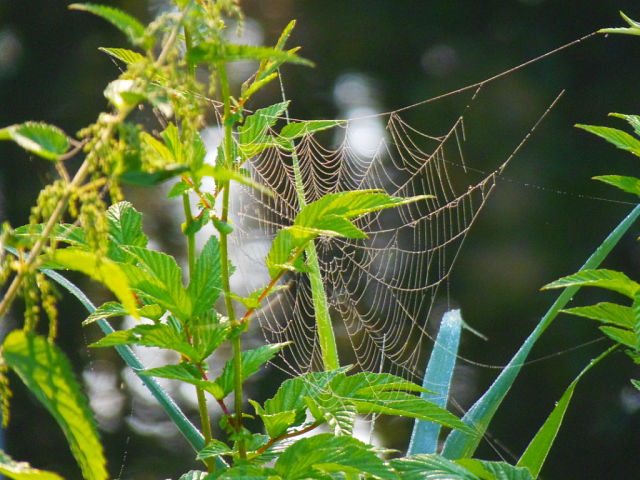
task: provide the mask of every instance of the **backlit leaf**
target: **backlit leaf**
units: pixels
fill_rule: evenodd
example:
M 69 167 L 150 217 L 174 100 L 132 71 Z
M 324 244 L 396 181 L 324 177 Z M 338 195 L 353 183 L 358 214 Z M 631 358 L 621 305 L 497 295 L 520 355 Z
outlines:
M 640 141 L 624 131 L 614 128 L 608 127 L 577 124 L 576 127 L 580 128 L 603 138 L 617 147 L 624 150 L 628 151 L 637 156 L 640 156 Z
M 53 344 L 43 337 L 27 333 L 21 330 L 15 330 L 6 337 L 2 346 L 2 356 L 7 365 L 18 375 L 27 387 L 47 409 L 62 428 L 71 450 L 83 473 L 84 478 L 91 480 L 106 480 L 108 476 L 102 447 L 99 441 L 96 427 L 86 399 L 73 375 L 73 371 L 65 355 Z
M 616 187 L 628 193 L 631 193 L 640 196 L 640 181 L 638 178 L 626 176 L 614 175 L 605 175 L 593 177 L 593 179 L 598 180 Z
M 62 130 L 57 127 L 43 123 L 35 122 L 26 122 L 26 123 L 14 125 L 0 129 L 0 140 L 12 140 L 26 150 L 32 153 L 48 160 L 56 161 L 69 150 L 70 145 L 68 137 Z
M 220 257 L 220 253 L 218 240 L 215 236 L 211 236 L 203 248 L 195 264 L 191 277 L 187 292 L 191 300 L 192 308 L 192 315 L 196 316 L 214 306 L 222 290 L 222 283 Z
M 110 48 L 100 47 L 99 50 L 104 52 L 113 57 L 127 64 L 131 64 L 139 62 L 145 60 L 145 56 L 137 52 L 128 49 L 120 48 Z
M 133 44 L 143 46 L 150 49 L 151 43 L 145 39 L 145 28 L 140 22 L 130 15 L 116 8 L 102 5 L 87 3 L 82 4 L 77 3 L 69 6 L 69 9 L 86 11 L 101 17 L 111 23 L 126 35 Z
M 623 294 L 634 300 L 636 294 L 640 288 L 640 284 L 633 281 L 624 274 L 616 271 L 603 269 L 596 270 L 582 270 L 574 274 L 559 279 L 544 286 L 543 289 L 560 288 L 574 286 L 588 286 L 604 288 L 610 290 Z
M 55 473 L 37 469 L 32 467 L 27 462 L 19 462 L 15 461 L 4 452 L 5 451 L 0 450 L 0 474 L 5 476 L 10 479 L 17 480 L 64 480 L 59 475 Z
M 562 310 L 562 312 L 587 318 L 599 321 L 604 323 L 616 325 L 624 328 L 633 329 L 635 324 L 634 316 L 632 308 L 625 306 L 607 302 L 602 302 L 595 305 L 582 307 L 576 307 Z
M 283 128 L 280 133 L 280 136 L 288 140 L 296 139 L 308 135 L 312 134 L 318 131 L 326 130 L 345 123 L 345 120 L 322 120 L 320 121 L 316 121 L 294 122 L 290 123 Z
M 400 478 L 404 480 L 479 480 L 481 479 L 467 470 L 463 467 L 441 456 L 433 454 L 418 454 L 390 460 L 391 466 L 400 474 Z

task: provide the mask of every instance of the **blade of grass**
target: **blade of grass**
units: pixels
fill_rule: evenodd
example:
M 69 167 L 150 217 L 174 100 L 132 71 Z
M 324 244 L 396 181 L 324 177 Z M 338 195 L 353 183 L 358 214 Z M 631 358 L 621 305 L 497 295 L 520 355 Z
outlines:
M 447 402 L 449 390 L 457 355 L 462 325 L 461 311 L 457 309 L 449 311 L 444 314 L 424 378 L 422 387 L 434 393 L 422 393 L 421 396 L 444 408 Z M 407 455 L 436 453 L 439 434 L 441 429 L 439 424 L 422 420 L 416 420 L 411 437 Z
M 553 410 L 532 440 L 518 462 L 516 467 L 524 467 L 528 469 L 535 478 L 537 478 L 556 437 L 575 389 L 582 376 L 596 364 L 620 345 L 616 344 L 597 357 L 591 360 L 587 366 L 582 370 L 565 391 Z
M 575 286 L 566 288 L 559 296 L 542 319 L 492 385 L 464 416 L 463 420 L 477 431 L 477 436 L 472 436 L 458 430 L 452 431 L 447 438 L 442 454 L 449 459 L 458 459 L 472 456 L 495 413 L 510 389 L 533 346 L 537 340 L 579 289 Z M 634 222 L 640 215 L 640 205 L 637 205 L 606 238 L 584 264 L 581 270 L 597 268 Z

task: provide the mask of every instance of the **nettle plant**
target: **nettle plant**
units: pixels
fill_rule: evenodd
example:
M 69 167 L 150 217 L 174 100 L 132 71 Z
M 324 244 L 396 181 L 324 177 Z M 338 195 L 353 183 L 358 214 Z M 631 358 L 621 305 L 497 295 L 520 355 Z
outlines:
M 610 323 L 604 332 L 633 350 L 638 348 L 637 285 L 610 273 L 586 271 L 550 286 L 569 286 L 491 388 L 461 420 L 444 408 L 462 322 L 458 311 L 445 316 L 427 370 L 425 385 L 445 385 L 438 395 L 400 377 L 385 373 L 357 372 L 340 365 L 313 241 L 322 236 L 362 239 L 367 236 L 354 222 L 370 213 L 428 200 L 430 192 L 402 199 L 377 189 L 332 193 L 312 202 L 306 202 L 303 174 L 296 156 L 296 142 L 306 135 L 340 126 L 341 121 L 287 121 L 288 100 L 253 111 L 244 108 L 258 90 L 278 79 L 281 64 L 311 64 L 285 45 L 295 22 L 287 25 L 274 48 L 230 44 L 227 25 L 243 21 L 240 9 L 234 0 L 173 0 L 173 8 L 145 26 L 120 10 L 92 4 L 75 4 L 70 7 L 101 16 L 125 33 L 136 49 L 106 48 L 102 50 L 124 64 L 124 72 L 103 91 L 112 108 L 73 138 L 54 126 L 31 122 L 0 129 L 0 140 L 12 140 L 31 153 L 54 163 L 59 178 L 41 191 L 28 224 L 17 228 L 4 224 L 0 243 L 1 279 L 7 286 L 0 308 L 3 317 L 19 295 L 25 306 L 23 326 L 5 336 L 1 351 L 0 388 L 3 422 L 9 422 L 9 370 L 17 375 L 57 421 L 85 478 L 101 480 L 109 477 L 95 422 L 65 354 L 55 344 L 58 324 L 56 302 L 60 288 L 77 297 L 90 312 L 84 323 L 96 322 L 106 335 L 92 347 L 115 347 L 127 364 L 139 375 L 203 462 L 202 471 L 188 471 L 180 479 L 228 478 L 283 479 L 380 478 L 535 479 L 554 440 L 575 385 L 574 381 L 516 466 L 471 458 L 492 417 L 510 387 L 534 342 L 581 284 L 613 287 L 634 297 L 634 307 L 602 306 L 575 311 Z M 269 195 L 268 189 L 253 179 L 244 167 L 248 160 L 276 148 L 290 156 L 299 209 L 294 222 L 277 233 L 265 262 L 271 281 L 246 297 L 230 291 L 230 279 L 234 269 L 228 246 L 234 227 L 229 223 L 230 188 L 235 182 Z M 272 398 L 261 404 L 249 399 L 253 412 L 243 412 L 243 383 L 282 350 L 288 343 L 267 344 L 245 351 L 241 344 L 256 312 L 269 296 L 278 292 L 284 275 L 291 271 L 310 276 L 323 369 L 285 380 Z M 183 231 L 188 261 L 188 282 L 174 257 L 149 248 L 140 213 L 122 197 L 121 183 L 150 187 L 171 178 L 179 178 L 167 196 L 184 205 Z M 417 419 L 408 455 L 390 459 L 390 453 L 352 437 L 357 415 L 395 415 Z M 196 389 L 200 415 L 200 430 L 195 427 L 156 383 L 158 377 L 189 383 Z M 97 307 L 57 270 L 76 270 L 105 285 L 117 299 Z M 179 353 L 179 363 L 146 370 L 132 353 L 131 346 L 163 348 Z M 60 478 L 57 474 L 34 468 L 0 451 L 0 473 L 14 479 Z M 199 132 L 212 112 L 225 132 L 213 165 L 205 163 L 206 149 Z M 257 71 L 233 94 L 226 72 L 230 63 L 248 60 L 258 63 Z M 640 213 L 639 209 L 622 222 L 585 266 L 594 269 Z M 146 131 L 130 114 L 142 107 L 151 108 L 164 118 L 163 131 Z M 212 378 L 207 361 L 219 347 L 230 344 L 233 354 L 218 377 Z M 222 413 L 221 425 L 226 438 L 213 438 L 206 396 L 213 396 Z M 113 331 L 107 319 L 129 315 L 142 321 L 129 330 Z M 197 254 L 194 234 L 210 223 L 217 231 Z M 263 431 L 253 433 L 243 426 L 247 414 L 262 419 Z M 67 160 L 83 156 L 79 169 L 70 173 Z M 437 453 L 442 425 L 451 431 Z M 206 85 L 196 78 L 196 70 L 208 72 Z M 190 196 L 199 199 L 197 212 L 192 210 Z M 214 189 L 206 189 L 204 179 L 213 179 Z M 638 117 L 626 117 L 638 131 Z M 312 434 L 321 425 L 328 426 L 328 432 Z M 219 105 L 207 100 L 218 94 Z M 617 145 L 629 139 L 617 135 Z M 634 34 L 639 25 L 629 21 Z

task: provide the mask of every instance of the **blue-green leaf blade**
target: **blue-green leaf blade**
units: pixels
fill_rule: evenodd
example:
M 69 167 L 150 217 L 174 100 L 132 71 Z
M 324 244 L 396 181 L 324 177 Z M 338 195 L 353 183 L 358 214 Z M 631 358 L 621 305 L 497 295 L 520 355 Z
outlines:
M 423 398 L 429 398 L 435 405 L 445 408 L 456 361 L 462 325 L 460 310 L 452 310 L 445 313 L 443 317 L 430 359 L 428 364 L 423 383 L 423 388 L 432 391 L 435 395 L 422 394 Z M 416 419 L 412 433 L 407 455 L 436 453 L 440 431 L 440 424 Z

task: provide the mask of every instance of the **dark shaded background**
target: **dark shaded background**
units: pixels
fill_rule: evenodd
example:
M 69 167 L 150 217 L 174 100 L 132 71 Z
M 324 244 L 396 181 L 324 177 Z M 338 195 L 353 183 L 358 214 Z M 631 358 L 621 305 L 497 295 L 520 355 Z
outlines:
M 453 300 L 461 307 L 466 321 L 489 337 L 488 343 L 467 335 L 462 346 L 463 357 L 484 365 L 503 366 L 555 298 L 555 293 L 539 293 L 541 285 L 576 270 L 632 206 L 614 202 L 633 200 L 589 179 L 596 174 L 615 173 L 636 175 L 636 159 L 575 128 L 574 123 L 617 125 L 607 112 L 640 113 L 640 38 L 599 35 L 486 87 L 467 118 L 467 161 L 489 172 L 502 162 L 558 93 L 566 88 L 564 97 L 505 172 L 491 200 L 472 231 L 458 261 L 450 287 Z M 618 9 L 640 19 L 640 9 L 635 1 L 590 2 L 516 1 L 335 1 L 243 1 L 247 16 L 261 23 L 267 44 L 272 43 L 291 17 L 299 21 L 289 44 L 303 46 L 303 54 L 316 62 L 316 69 L 286 68 L 283 73 L 294 118 L 336 117 L 340 113 L 333 96 L 334 83 L 342 74 L 365 74 L 375 85 L 381 110 L 392 110 L 484 79 L 601 28 L 621 25 Z M 96 49 L 100 46 L 126 46 L 124 37 L 100 19 L 66 9 L 67 2 L 42 0 L 0 0 L 0 126 L 35 119 L 55 123 L 71 134 L 91 121 L 106 104 L 101 90 L 118 72 L 113 63 Z M 639 374 L 629 358 L 619 352 L 589 373 L 578 388 L 563 427 L 543 471 L 542 478 L 637 478 L 640 458 L 635 451 L 640 439 L 640 400 L 627 380 Z M 606 347 L 607 341 L 573 349 L 599 337 L 594 324 L 563 316 L 546 332 L 531 358 L 554 357 L 527 365 L 491 427 L 492 444 L 509 462 L 517 459 L 566 387 L 585 364 Z M 61 433 L 41 407 L 15 384 L 16 398 L 5 447 L 14 457 L 77 479 L 78 475 Z M 148 479 L 176 477 L 195 462 L 185 443 L 144 437 L 126 426 L 103 435 L 113 477 L 123 467 L 122 478 Z M 25 223 L 35 195 L 51 175 L 46 165 L 8 144 L 0 144 L 0 218 L 15 226 Z M 62 306 L 60 342 L 79 366 L 94 359 L 85 345 L 97 333 L 79 329 L 83 314 L 74 302 Z M 469 407 L 499 371 L 461 361 L 455 395 L 462 409 Z M 405 117 L 425 131 L 441 133 L 456 114 L 446 102 L 413 110 Z M 638 227 L 634 227 L 606 264 L 638 278 Z M 146 20 L 159 2 L 123 1 L 108 2 Z M 394 424 L 386 426 L 392 446 L 405 449 L 407 434 L 390 435 L 398 429 Z M 582 292 L 575 305 L 603 298 L 598 292 Z M 499 458 L 493 447 L 484 442 L 478 454 L 485 458 Z M 434 70 L 429 60 L 435 57 L 441 68 Z

